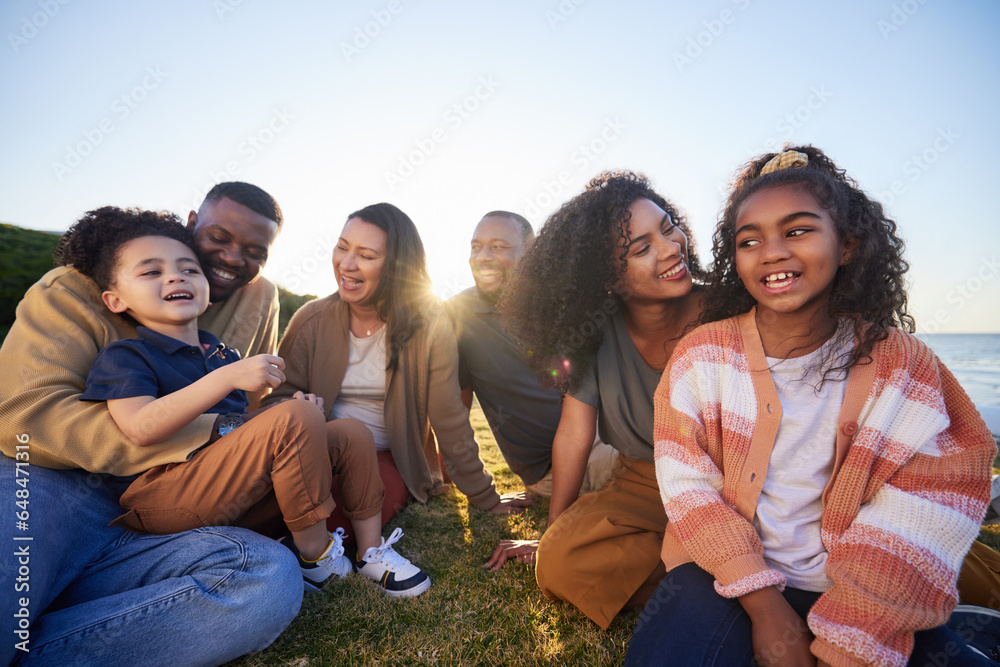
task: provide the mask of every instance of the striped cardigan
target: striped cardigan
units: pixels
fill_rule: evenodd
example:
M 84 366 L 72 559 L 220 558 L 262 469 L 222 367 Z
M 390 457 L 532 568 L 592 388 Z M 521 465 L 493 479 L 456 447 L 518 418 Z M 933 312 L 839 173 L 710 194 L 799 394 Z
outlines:
M 811 650 L 818 658 L 834 665 L 904 665 L 913 647 L 913 632 L 943 625 L 957 602 L 956 581 L 960 565 L 977 533 L 989 499 L 990 475 L 996 444 L 975 408 L 952 375 L 919 339 L 895 329 L 872 351 L 873 362 L 851 369 L 838 422 L 835 468 L 823 495 L 822 542 L 829 554 L 826 570 L 834 585 L 813 606 L 807 622 L 816 638 Z M 752 312 L 700 327 L 679 342 L 654 396 L 656 472 L 669 522 L 661 554 L 668 570 L 691 560 L 716 578 L 716 590 L 725 597 L 736 597 L 772 585 L 784 588 L 784 575 L 768 567 L 752 521 L 782 413 Z

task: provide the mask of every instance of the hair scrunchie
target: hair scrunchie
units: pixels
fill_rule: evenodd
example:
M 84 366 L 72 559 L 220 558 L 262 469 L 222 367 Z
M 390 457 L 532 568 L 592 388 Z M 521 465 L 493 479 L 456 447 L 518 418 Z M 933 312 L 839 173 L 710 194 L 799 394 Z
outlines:
M 760 175 L 765 175 L 777 171 L 790 168 L 800 168 L 808 165 L 808 157 L 806 154 L 792 150 L 785 150 L 768 161 L 761 170 Z

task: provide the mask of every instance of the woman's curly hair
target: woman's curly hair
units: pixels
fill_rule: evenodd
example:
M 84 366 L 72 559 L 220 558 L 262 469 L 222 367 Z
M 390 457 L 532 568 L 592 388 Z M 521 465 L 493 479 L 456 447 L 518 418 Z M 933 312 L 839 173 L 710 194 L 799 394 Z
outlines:
M 175 214 L 167 212 L 156 212 L 134 208 L 122 209 L 110 205 L 86 212 L 61 238 L 53 255 L 56 266 L 72 266 L 94 281 L 102 291 L 113 287 L 119 251 L 128 241 L 147 236 L 161 236 L 177 240 L 197 252 L 192 236 Z
M 627 256 L 632 242 L 629 207 L 639 198 L 649 199 L 663 209 L 688 237 L 689 269 L 695 278 L 702 275 L 685 219 L 678 209 L 653 189 L 644 175 L 628 171 L 603 172 L 591 181 L 583 192 L 565 203 L 550 216 L 508 280 L 498 306 L 505 327 L 527 350 L 529 364 L 539 375 L 544 385 L 557 387 L 564 391 L 575 389 L 585 369 L 603 341 L 602 325 L 622 306 L 622 300 L 615 289 L 628 266 Z
M 713 264 L 710 268 L 709 279 L 712 289 L 702 313 L 701 322 L 712 322 L 747 312 L 756 304 L 737 273 L 735 223 L 740 207 L 748 197 L 767 188 L 785 185 L 796 185 L 807 189 L 820 205 L 830 213 L 840 237 L 852 245 L 849 261 L 836 272 L 829 304 L 829 314 L 835 318 L 843 317 L 853 322 L 853 334 L 858 342 L 844 363 L 826 370 L 824 378 L 848 369 L 862 362 L 869 363 L 875 343 L 887 338 L 890 326 L 914 332 L 914 320 L 908 312 L 904 276 L 909 267 L 903 257 L 904 243 L 897 235 L 897 224 L 886 215 L 881 204 L 867 195 L 850 176 L 818 148 L 805 145 L 784 148 L 806 154 L 809 162 L 805 167 L 784 169 L 761 175 L 763 166 L 779 153 L 767 153 L 748 162 L 737 175 L 722 216 L 713 235 Z

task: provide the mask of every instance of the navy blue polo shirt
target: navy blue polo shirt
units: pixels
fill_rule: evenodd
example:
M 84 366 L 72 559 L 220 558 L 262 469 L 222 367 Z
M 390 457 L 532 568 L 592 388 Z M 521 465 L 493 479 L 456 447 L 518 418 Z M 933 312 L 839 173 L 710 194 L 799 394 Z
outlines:
M 195 382 L 214 370 L 240 359 L 238 351 L 221 343 L 217 337 L 207 331 L 199 330 L 201 349 L 139 325 L 136 330 L 139 337 L 112 342 L 100 352 L 88 376 L 86 390 L 81 396 L 81 400 L 103 401 L 141 396 L 163 397 Z M 233 412 L 245 412 L 248 403 L 245 390 L 234 390 L 206 412 L 217 414 Z

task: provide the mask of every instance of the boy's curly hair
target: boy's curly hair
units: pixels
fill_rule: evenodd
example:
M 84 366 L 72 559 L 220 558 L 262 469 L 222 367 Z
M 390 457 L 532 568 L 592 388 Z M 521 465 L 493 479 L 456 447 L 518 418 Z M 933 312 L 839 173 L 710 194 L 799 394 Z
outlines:
M 831 216 L 840 238 L 852 243 L 853 247 L 849 261 L 836 272 L 829 304 L 829 314 L 835 318 L 845 317 L 853 322 L 853 333 L 858 343 L 843 364 L 826 370 L 823 377 L 845 371 L 862 362 L 867 363 L 876 343 L 887 338 L 890 326 L 911 332 L 915 329 L 914 318 L 908 313 L 904 276 L 909 267 L 903 257 L 904 243 L 897 235 L 897 224 L 886 216 L 881 203 L 871 198 L 821 150 L 810 145 L 783 148 L 807 154 L 809 165 L 799 168 L 788 168 L 762 175 L 761 170 L 777 153 L 767 153 L 748 162 L 737 175 L 722 216 L 713 235 L 713 264 L 708 277 L 712 288 L 701 317 L 703 323 L 724 319 L 749 311 L 755 303 L 736 271 L 735 221 L 740 208 L 748 197 L 767 188 L 785 185 L 797 185 L 806 189 Z
M 148 211 L 135 208 L 122 209 L 114 206 L 107 206 L 86 212 L 61 238 L 53 255 L 56 266 L 72 266 L 94 281 L 102 291 L 113 287 L 119 251 L 123 245 L 134 239 L 147 236 L 161 236 L 177 240 L 191 248 L 197 254 L 192 235 L 185 227 L 178 216 L 172 213 Z
M 688 237 L 689 269 L 695 278 L 702 275 L 686 220 L 677 208 L 653 190 L 645 176 L 631 171 L 603 172 L 591 181 L 583 192 L 565 203 L 550 216 L 508 280 L 497 307 L 506 328 L 527 350 L 529 364 L 539 375 L 544 386 L 555 386 L 564 391 L 575 389 L 583 372 L 603 340 L 602 326 L 622 304 L 622 298 L 614 289 L 628 268 L 627 256 L 632 242 L 629 207 L 640 198 L 650 199 L 664 210 Z

